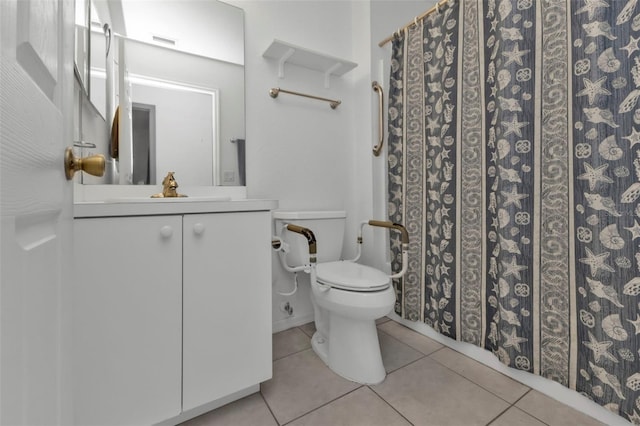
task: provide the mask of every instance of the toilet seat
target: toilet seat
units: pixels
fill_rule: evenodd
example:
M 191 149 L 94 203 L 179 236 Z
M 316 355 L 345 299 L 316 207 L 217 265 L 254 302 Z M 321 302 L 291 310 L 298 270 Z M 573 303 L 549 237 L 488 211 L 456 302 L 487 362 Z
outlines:
M 389 287 L 391 281 L 389 276 L 377 269 L 364 265 L 348 261 L 335 261 L 333 262 L 320 263 L 316 265 L 317 279 L 318 283 L 338 289 L 359 292 L 370 292 L 383 290 Z

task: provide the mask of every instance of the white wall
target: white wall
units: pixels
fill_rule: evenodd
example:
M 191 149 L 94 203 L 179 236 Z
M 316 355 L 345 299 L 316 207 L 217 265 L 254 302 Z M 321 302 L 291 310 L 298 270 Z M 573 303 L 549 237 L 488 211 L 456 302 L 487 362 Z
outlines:
M 372 218 L 385 219 L 385 184 L 386 156 L 374 157 L 371 151 L 377 140 L 377 95 L 371 88 L 372 80 L 380 80 L 381 70 L 374 75 L 371 66 L 381 67 L 372 58 L 374 49 L 370 39 L 379 37 L 371 28 L 371 11 L 379 2 L 353 1 L 255 1 L 233 0 L 229 2 L 245 10 L 247 176 L 248 196 L 254 198 L 273 198 L 279 200 L 281 209 L 343 209 L 347 211 L 347 229 L 343 253 L 346 258 L 354 255 L 357 229 L 360 222 Z M 341 77 L 332 77 L 328 90 L 324 86 L 322 73 L 291 65 L 285 65 L 285 78 L 278 78 L 278 64 L 261 56 L 274 38 L 333 56 L 356 62 L 358 67 Z M 299 273 L 299 292 L 290 298 L 274 294 L 273 305 L 274 330 L 280 330 L 311 320 L 313 316 L 309 295 L 308 277 Z M 382 266 L 386 256 L 385 231 L 365 229 L 364 263 Z M 387 16 L 395 28 L 411 14 L 405 3 L 413 5 L 416 11 L 424 7 L 425 1 L 403 2 L 387 2 Z M 325 103 L 283 94 L 274 100 L 268 96 L 268 89 L 278 87 L 343 101 L 335 111 Z M 294 277 L 282 269 L 274 257 L 274 284 L 281 292 L 290 291 Z M 294 315 L 290 317 L 279 308 L 285 301 L 293 305 Z M 390 3 L 400 3 L 400 8 L 393 8 Z
M 348 174 L 347 167 L 351 165 L 349 133 L 351 117 L 353 88 L 349 74 L 342 78 L 332 78 L 330 88 L 325 90 L 323 75 L 305 68 L 286 65 L 284 79 L 278 79 L 276 62 L 262 57 L 263 52 L 275 38 L 346 59 L 351 59 L 351 36 L 350 25 L 351 7 L 349 2 L 295 1 L 238 1 L 237 4 L 245 9 L 247 128 L 247 178 L 251 198 L 278 198 L 282 209 L 315 208 L 340 209 L 345 207 L 346 192 L 344 187 Z M 334 111 L 325 103 L 284 94 L 273 100 L 268 94 L 269 87 L 279 87 L 342 100 L 343 104 Z
M 246 118 L 247 180 L 248 196 L 252 198 L 269 198 L 279 200 L 281 209 L 346 209 L 351 219 L 354 213 L 356 135 L 364 139 L 369 129 L 368 111 L 363 113 L 362 94 L 368 94 L 368 58 L 354 54 L 354 31 L 362 28 L 353 28 L 353 9 L 361 2 L 335 1 L 236 1 L 230 2 L 245 9 Z M 322 73 L 293 65 L 285 65 L 285 78 L 278 79 L 278 63 L 262 56 L 274 38 L 333 56 L 357 62 L 359 67 L 341 77 L 331 77 L 329 89 L 324 88 L 324 77 Z M 300 275 L 301 287 L 294 297 L 285 298 L 274 295 L 274 329 L 285 329 L 297 323 L 310 321 L 313 317 L 309 295 L 308 277 Z M 337 109 L 332 110 L 327 103 L 284 94 L 273 100 L 267 93 L 273 86 L 343 101 Z M 292 284 L 293 277 L 282 270 L 279 264 L 274 261 L 274 280 L 285 292 Z M 288 301 L 294 306 L 294 318 L 289 318 L 278 308 L 283 301 Z M 369 22 L 366 15 L 362 21 Z
M 203 56 L 240 65 L 244 64 L 242 40 L 243 29 L 242 22 L 242 11 L 236 8 L 227 7 L 224 3 L 210 2 L 198 0 L 164 0 L 151 6 L 147 3 L 138 1 L 128 1 L 122 2 L 122 7 L 126 28 L 127 37 L 153 44 L 159 42 L 154 40 L 154 36 L 173 41 L 175 45 L 167 42 L 167 47 L 173 48 L 199 56 Z

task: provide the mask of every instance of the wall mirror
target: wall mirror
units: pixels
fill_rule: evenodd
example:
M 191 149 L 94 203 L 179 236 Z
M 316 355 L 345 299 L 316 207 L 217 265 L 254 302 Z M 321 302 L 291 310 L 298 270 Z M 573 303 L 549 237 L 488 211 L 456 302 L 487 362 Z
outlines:
M 75 5 L 75 24 L 74 29 L 75 33 L 74 60 L 74 70 L 79 84 L 87 97 L 89 94 L 89 81 L 90 59 L 90 46 L 89 42 L 90 38 L 90 15 L 91 5 L 89 0 L 76 0 Z
M 118 138 L 106 142 L 112 145 L 105 151 L 117 158 L 117 172 L 109 183 L 130 184 L 159 184 L 168 171 L 174 171 L 180 185 L 244 185 L 245 86 L 244 81 L 244 15 L 242 9 L 216 0 L 92 0 L 90 98 L 110 128 L 116 115 Z

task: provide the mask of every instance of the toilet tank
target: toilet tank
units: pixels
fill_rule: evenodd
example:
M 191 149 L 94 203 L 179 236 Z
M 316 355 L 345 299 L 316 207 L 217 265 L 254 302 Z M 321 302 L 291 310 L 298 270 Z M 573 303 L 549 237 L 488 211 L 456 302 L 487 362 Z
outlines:
M 287 230 L 283 230 L 283 226 L 290 223 L 310 229 L 315 234 L 317 249 L 317 262 L 326 262 L 340 260 L 342 250 L 345 227 L 346 211 L 290 211 L 280 210 L 272 212 L 275 223 L 275 231 L 277 236 L 290 245 L 290 251 L 286 257 L 288 265 L 294 267 L 309 263 L 309 249 L 307 240 L 304 236 Z

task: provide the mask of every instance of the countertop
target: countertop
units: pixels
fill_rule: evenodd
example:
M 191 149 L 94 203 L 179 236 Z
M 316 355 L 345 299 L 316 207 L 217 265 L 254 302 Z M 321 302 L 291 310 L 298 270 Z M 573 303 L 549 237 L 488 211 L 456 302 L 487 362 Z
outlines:
M 104 201 L 82 201 L 74 203 L 74 218 L 108 217 L 123 216 L 171 215 L 188 214 L 232 212 L 265 211 L 270 211 L 278 208 L 278 202 L 274 200 L 248 199 L 231 199 L 220 197 L 166 198 L 153 199 L 134 197 L 124 198 L 108 199 Z

